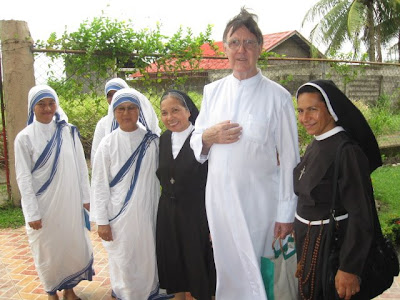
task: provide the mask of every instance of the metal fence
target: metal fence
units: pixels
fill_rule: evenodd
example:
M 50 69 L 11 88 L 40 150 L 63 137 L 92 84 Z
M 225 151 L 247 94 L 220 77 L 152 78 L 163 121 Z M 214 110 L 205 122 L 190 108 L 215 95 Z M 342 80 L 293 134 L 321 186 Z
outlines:
M 332 79 L 350 99 L 354 100 L 367 119 L 378 138 L 379 143 L 382 148 L 400 144 L 400 65 L 334 60 L 303 59 L 289 58 L 270 58 L 265 61 L 260 61 L 259 67 L 267 77 L 283 85 L 293 96 L 300 85 L 310 80 L 319 78 Z M 83 76 L 77 78 L 73 71 L 66 75 L 65 66 L 65 53 L 53 60 L 49 59 L 48 54 L 35 49 L 35 76 L 37 84 L 51 83 L 56 90 L 61 95 L 63 108 L 69 114 L 69 121 L 77 126 L 80 130 L 86 155 L 89 157 L 92 137 L 97 121 L 106 114 L 107 106 L 103 90 L 107 78 L 100 78 L 95 74 L 89 72 Z M 232 72 L 228 69 L 216 70 L 195 70 L 183 72 L 177 76 L 186 76 L 184 81 L 163 73 L 148 73 L 151 84 L 145 84 L 136 77 L 129 75 L 136 70 L 121 69 L 115 74 L 108 74 L 112 77 L 118 76 L 126 79 L 129 84 L 147 96 L 153 104 L 157 114 L 159 110 L 159 98 L 166 89 L 171 87 L 178 88 L 187 92 L 192 92 L 191 96 L 198 97 L 197 102 L 199 106 L 204 85 L 221 78 Z M 81 83 L 80 93 L 68 93 L 68 82 L 73 79 Z M 308 142 L 306 135 L 299 125 L 300 142 L 304 144 Z M 81 55 L 75 53 L 69 55 Z

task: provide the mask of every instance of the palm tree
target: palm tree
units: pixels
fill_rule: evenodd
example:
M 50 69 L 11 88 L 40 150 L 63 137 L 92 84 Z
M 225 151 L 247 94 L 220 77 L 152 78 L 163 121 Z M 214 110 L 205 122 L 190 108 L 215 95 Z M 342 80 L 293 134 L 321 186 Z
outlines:
M 319 16 L 319 22 L 314 27 L 311 32 L 311 40 L 328 44 L 327 51 L 337 52 L 345 42 L 350 42 L 354 50 L 354 56 L 358 55 L 361 45 L 361 41 L 365 44 L 370 61 L 382 61 L 381 45 L 391 39 L 395 34 L 395 29 L 399 35 L 399 26 L 395 27 L 394 19 L 400 20 L 399 8 L 400 4 L 399 0 L 320 0 L 308 11 L 303 20 L 303 26 L 305 22 L 313 21 Z
M 398 55 L 398 61 L 400 64 L 400 0 L 391 0 L 389 1 L 383 1 L 378 8 L 379 15 L 380 19 L 379 21 L 382 34 L 382 43 L 389 46 L 389 48 L 397 48 Z M 390 43 L 394 40 L 396 40 L 397 45 L 390 46 Z

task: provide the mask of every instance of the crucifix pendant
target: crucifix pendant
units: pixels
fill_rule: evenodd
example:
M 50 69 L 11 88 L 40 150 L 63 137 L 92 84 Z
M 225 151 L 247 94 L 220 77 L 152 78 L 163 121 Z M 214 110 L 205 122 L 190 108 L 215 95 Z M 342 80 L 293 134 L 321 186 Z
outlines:
M 171 178 L 170 181 L 171 184 L 174 184 L 175 182 L 174 178 Z
M 300 174 L 299 178 L 297 179 L 300 180 L 305 173 L 305 168 L 307 167 L 304 166 L 301 171 Z

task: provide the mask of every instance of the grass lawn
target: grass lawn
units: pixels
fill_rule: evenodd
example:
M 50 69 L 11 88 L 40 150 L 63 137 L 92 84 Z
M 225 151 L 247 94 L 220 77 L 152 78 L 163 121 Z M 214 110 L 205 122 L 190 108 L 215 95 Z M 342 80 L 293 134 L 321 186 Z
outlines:
M 385 166 L 378 169 L 372 174 L 372 180 L 374 188 L 375 198 L 378 202 L 380 208 L 378 212 L 384 234 L 391 236 L 392 240 L 395 240 L 396 244 L 400 244 L 400 224 L 394 224 L 394 220 L 399 219 L 400 217 L 400 165 L 395 166 Z
M 18 228 L 24 225 L 25 223 L 21 208 L 17 207 L 13 207 L 12 205 L 6 205 L 0 208 L 0 228 Z

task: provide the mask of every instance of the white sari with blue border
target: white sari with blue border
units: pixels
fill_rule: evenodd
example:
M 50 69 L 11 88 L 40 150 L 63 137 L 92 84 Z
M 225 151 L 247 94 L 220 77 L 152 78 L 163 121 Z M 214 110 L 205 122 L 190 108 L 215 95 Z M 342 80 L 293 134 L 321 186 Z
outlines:
M 132 299 L 139 300 L 166 299 L 172 297 L 159 293 L 158 275 L 155 248 L 155 229 L 158 204 L 160 193 L 160 185 L 156 173 L 158 165 L 158 134 L 160 130 L 157 123 L 154 119 L 155 113 L 148 99 L 137 91 L 133 89 L 120 89 L 114 96 L 109 108 L 107 128 L 112 132 L 103 138 L 96 152 L 93 165 L 92 180 L 92 216 L 98 225 L 110 225 L 113 237 L 113 241 L 103 241 L 104 246 L 108 253 L 109 270 L 113 296 L 118 299 L 128 300 Z M 122 131 L 114 117 L 114 110 L 120 103 L 131 102 L 139 107 L 138 128 L 131 132 Z
M 59 290 L 73 288 L 82 280 L 91 280 L 93 273 L 93 253 L 90 240 L 84 222 L 83 203 L 88 203 L 90 199 L 88 174 L 82 146 L 76 128 L 62 121 L 43 124 L 35 120 L 19 133 L 15 141 L 15 155 L 17 180 L 22 196 L 21 202 L 26 222 L 26 229 L 37 272 L 46 292 L 53 295 Z M 42 228 L 34 231 L 27 223 L 42 219 Z
M 158 283 L 157 266 L 155 252 L 155 225 L 160 191 L 159 182 L 156 176 L 156 172 L 158 161 L 158 137 L 140 128 L 132 132 L 125 132 L 118 128 L 102 139 L 95 157 L 92 180 L 93 198 L 92 212 L 98 224 L 110 224 L 113 236 L 113 242 L 102 241 L 107 251 L 111 283 L 114 294 L 118 299 L 155 299 L 151 295 L 158 296 Z

